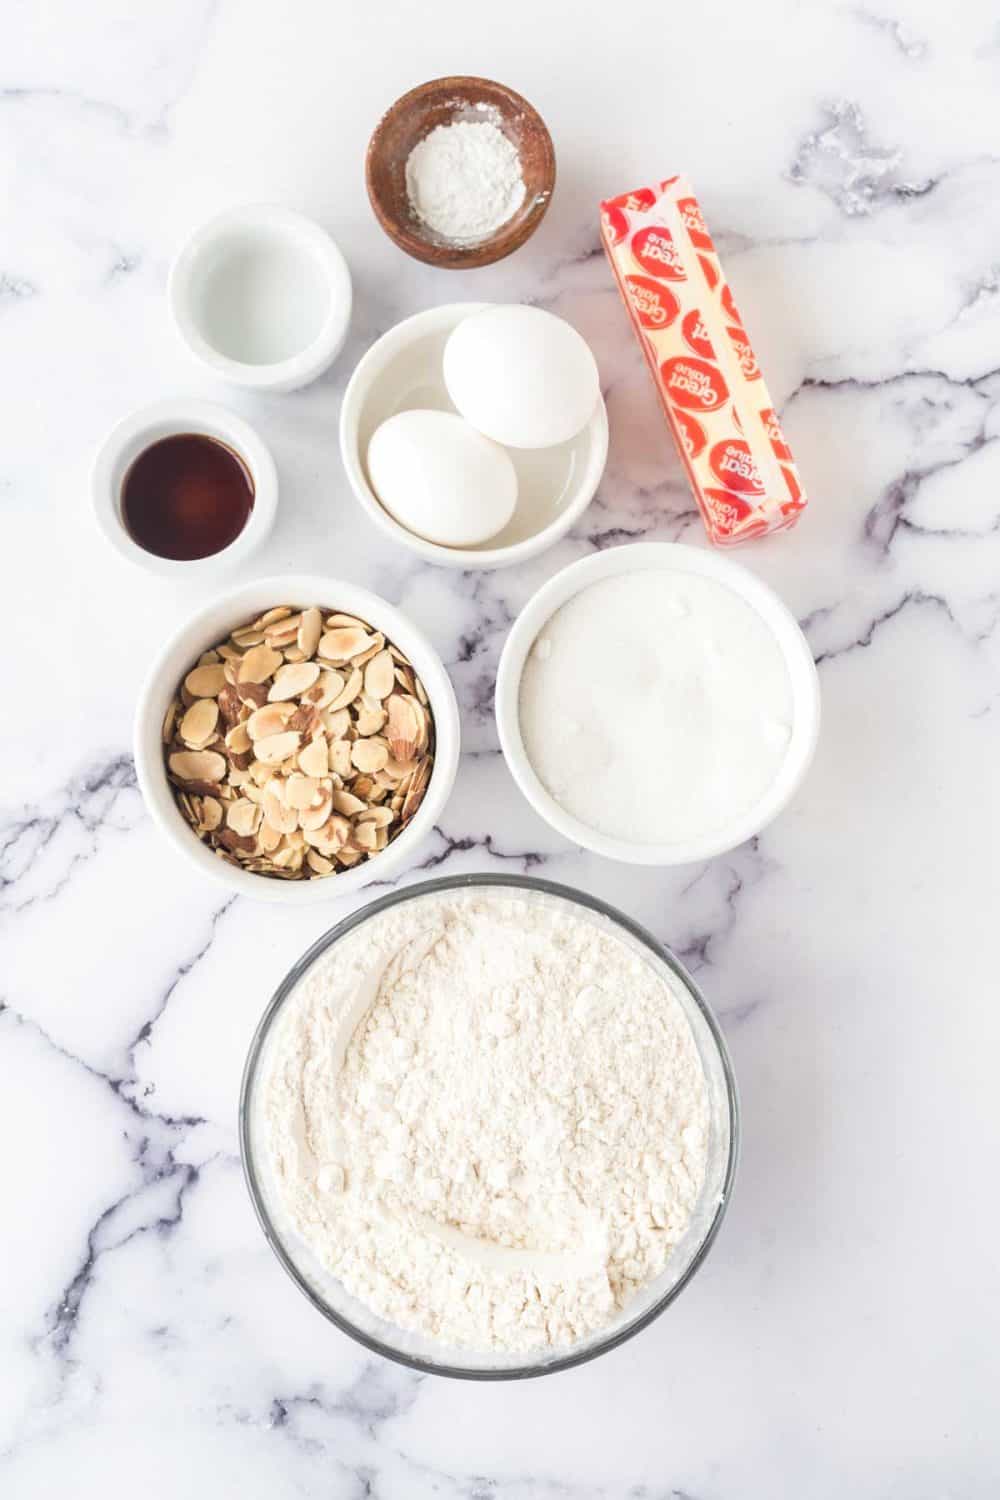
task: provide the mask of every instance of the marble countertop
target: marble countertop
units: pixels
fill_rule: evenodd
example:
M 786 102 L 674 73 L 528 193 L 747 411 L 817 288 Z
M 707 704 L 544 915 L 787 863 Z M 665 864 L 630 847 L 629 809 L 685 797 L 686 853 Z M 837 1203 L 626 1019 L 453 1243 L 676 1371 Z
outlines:
M 1000 809 L 1000 27 L 986 0 L 949 8 L 906 0 L 671 7 L 638 0 L 626 11 L 508 0 L 502 18 L 470 4 L 388 7 L 193 0 L 162 4 L 8 6 L 0 55 L 0 479 L 6 690 L 2 747 L 0 1085 L 4 1203 L 0 1289 L 0 1491 L 12 1500 L 82 1497 L 439 1500 L 887 1500 L 993 1496 L 1000 1467 L 996 1414 L 998 1309 L 996 832 Z M 448 663 L 461 701 L 465 752 L 453 800 L 406 878 L 487 869 L 541 872 L 614 900 L 684 956 L 722 1018 L 741 1085 L 746 1143 L 734 1204 L 709 1262 L 675 1306 L 643 1335 L 598 1362 L 548 1380 L 485 1387 L 419 1376 L 370 1356 L 321 1320 L 286 1278 L 258 1232 L 241 1179 L 234 1120 L 240 1066 L 262 1004 L 294 958 L 346 908 L 265 909 L 185 876 L 143 812 L 130 757 L 130 716 L 145 661 L 213 586 L 174 587 L 132 569 L 104 546 L 89 517 L 88 463 L 105 430 L 138 404 L 187 393 L 222 400 L 257 423 L 280 465 L 280 514 L 270 545 L 235 578 L 291 569 L 337 573 L 384 593 L 427 629 Z M 694 179 L 813 500 L 799 528 L 740 553 L 793 608 L 818 659 L 826 718 L 816 764 L 793 806 L 755 842 L 704 865 L 659 873 L 614 866 L 570 848 L 538 821 L 515 790 L 496 747 L 490 693 L 507 625 L 537 586 L 572 559 L 638 538 L 705 540 L 597 241 L 597 199 L 680 168 Z M 408 312 L 460 297 L 535 300 L 569 318 L 594 344 L 613 434 L 605 482 L 575 533 L 541 559 L 509 572 L 453 574 L 396 550 L 358 514 L 336 454 L 338 400 L 355 361 L 374 337 Z M 557 146 L 560 182 L 541 232 L 508 263 L 465 276 L 411 263 L 378 230 L 364 195 L 361 156 L 379 112 L 410 84 L 447 72 L 483 72 L 520 88 L 545 114 Z M 328 377 L 293 396 L 259 397 L 223 388 L 191 363 L 167 323 L 164 274 L 186 231 L 212 211 L 246 200 L 279 200 L 315 215 L 337 235 L 356 277 L 350 344 Z

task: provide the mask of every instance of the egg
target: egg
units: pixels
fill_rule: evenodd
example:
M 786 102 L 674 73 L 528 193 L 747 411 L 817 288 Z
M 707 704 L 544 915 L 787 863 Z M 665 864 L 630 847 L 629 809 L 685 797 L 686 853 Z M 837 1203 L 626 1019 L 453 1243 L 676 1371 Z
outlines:
M 588 422 L 598 404 L 600 388 L 597 364 L 589 347 L 580 334 L 565 321 L 541 309 L 520 305 L 495 305 L 461 320 L 446 342 L 442 370 L 450 399 L 463 417 L 492 440 L 514 448 L 535 449 L 553 446 L 575 437 Z
M 500 533 L 512 517 L 517 500 L 518 484 L 513 462 L 503 448 L 454 413 L 432 410 L 407 410 L 390 417 L 377 428 L 370 441 L 367 456 L 369 479 L 383 507 L 405 528 L 425 540 L 449 547 L 475 546 Z

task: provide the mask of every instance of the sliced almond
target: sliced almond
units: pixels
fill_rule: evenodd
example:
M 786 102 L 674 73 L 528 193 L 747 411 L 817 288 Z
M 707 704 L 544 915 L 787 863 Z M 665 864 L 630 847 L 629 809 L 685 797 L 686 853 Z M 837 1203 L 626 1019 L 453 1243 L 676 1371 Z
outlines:
M 340 673 L 331 669 L 321 669 L 319 677 L 315 685 L 306 690 L 303 696 L 304 702 L 308 703 L 319 709 L 325 708 L 342 693 L 345 685 L 345 677 Z
M 305 662 L 297 664 L 285 664 L 275 674 L 268 693 L 268 702 L 280 702 L 299 697 L 315 684 L 319 678 L 320 668 L 315 662 Z
M 352 774 L 351 749 L 351 743 L 345 739 L 340 738 L 331 740 L 329 744 L 329 763 L 330 771 L 344 778 Z
M 226 816 L 227 826 L 243 837 L 249 837 L 255 835 L 261 819 L 261 808 L 253 802 L 246 798 L 240 798 L 229 805 Z
M 218 705 L 214 699 L 206 698 L 198 698 L 183 716 L 177 731 L 186 745 L 193 749 L 203 749 L 216 737 L 219 714 Z
M 364 691 L 369 697 L 380 700 L 387 698 L 392 691 L 395 684 L 395 670 L 391 655 L 386 650 L 382 650 L 370 659 L 364 669 Z
M 165 745 L 169 744 L 173 736 L 174 728 L 179 710 L 179 702 L 175 699 L 169 706 L 165 715 L 162 727 L 162 738 Z
M 298 761 L 299 768 L 305 775 L 318 778 L 327 774 L 329 766 L 327 741 L 325 735 L 320 734 L 312 740 L 299 752 Z
M 206 796 L 201 799 L 200 820 L 203 828 L 207 831 L 212 831 L 219 827 L 222 821 L 223 813 L 222 805 L 214 796 Z
M 347 733 L 351 724 L 350 714 L 347 707 L 335 710 L 326 710 L 322 716 L 322 720 L 327 736 L 334 740 L 343 738 Z
M 314 849 L 310 849 L 306 857 L 306 862 L 311 870 L 318 876 L 326 876 L 332 874 L 335 868 L 332 862 L 321 855 Z
M 386 700 L 388 715 L 386 735 L 393 758 L 398 761 L 407 761 L 415 755 L 420 736 L 420 725 L 413 707 L 413 700 L 407 695 L 395 693 Z
M 254 748 L 257 759 L 267 765 L 276 765 L 297 752 L 300 744 L 300 735 L 294 731 L 273 734 L 256 739 Z
M 368 805 L 365 801 L 347 790 L 339 790 L 335 789 L 332 794 L 332 804 L 335 811 L 346 816 L 351 816 L 364 812 Z
M 258 645 L 251 648 L 243 658 L 239 668 L 238 679 L 240 683 L 262 684 L 275 673 L 284 662 L 281 654 L 268 645 Z
M 367 699 L 366 695 L 362 695 L 355 703 L 356 715 L 356 725 L 358 736 L 365 737 L 378 734 L 386 723 L 387 715 L 381 704 L 373 705 Z
M 270 609 L 262 615 L 255 623 L 254 628 L 263 630 L 277 622 L 287 618 L 292 614 L 291 607 L 279 606 Z
M 388 828 L 394 820 L 395 815 L 391 807 L 375 806 L 369 806 L 365 811 L 358 813 L 357 824 L 371 822 L 378 828 Z
M 334 810 L 332 799 L 334 794 L 332 788 L 327 784 L 321 788 L 314 801 L 308 808 L 299 811 L 298 816 L 299 825 L 303 833 L 315 830 L 323 826 Z
M 220 782 L 226 770 L 226 762 L 224 757 L 216 751 L 208 750 L 175 752 L 169 756 L 168 763 L 170 771 L 180 779 L 185 781 Z
M 304 658 L 308 659 L 315 655 L 320 638 L 323 632 L 323 622 L 320 610 L 314 606 L 303 611 L 299 623 L 297 633 L 297 645 Z
M 320 783 L 318 779 L 309 777 L 297 772 L 288 777 L 285 783 L 285 800 L 288 805 L 299 811 L 307 809 L 312 806 L 315 798 L 320 790 Z
M 248 731 L 247 722 L 240 722 L 232 727 L 225 736 L 225 742 L 228 748 L 239 755 L 252 751 L 252 743 Z
M 370 774 L 382 769 L 389 760 L 389 747 L 384 740 L 374 737 L 356 740 L 351 747 L 351 761 L 359 771 Z
M 364 622 L 356 617 L 342 613 L 333 613 L 325 621 L 327 630 L 342 627 L 356 627 L 366 631 L 368 628 Z
M 359 821 L 352 831 L 352 841 L 357 847 L 367 850 L 374 850 L 377 840 L 377 830 L 371 822 L 363 823 Z
M 216 698 L 225 685 L 225 670 L 221 663 L 201 664 L 188 673 L 184 680 L 184 686 L 194 698 Z
M 363 626 L 345 626 L 326 631 L 321 637 L 317 648 L 319 656 L 335 662 L 345 662 L 362 652 L 371 644 L 372 638 Z
M 249 738 L 254 741 L 284 732 L 295 713 L 295 704 L 281 702 L 267 705 L 255 710 L 247 721 L 246 726 Z
M 360 669 L 354 667 L 350 673 L 343 689 L 339 695 L 330 702 L 327 709 L 332 712 L 350 705 L 361 691 L 363 682 L 363 675 Z
M 369 637 L 369 642 L 365 649 L 353 658 L 354 665 L 363 667 L 385 648 L 385 637 L 380 631 Z
M 272 828 L 282 834 L 292 833 L 298 826 L 298 815 L 296 810 L 288 806 L 284 798 L 283 784 L 275 777 L 262 788 L 262 800 L 261 804 L 264 820 Z
M 233 632 L 231 639 L 236 646 L 244 650 L 254 647 L 263 643 L 265 638 L 262 631 L 258 628 L 252 626 L 239 629 Z

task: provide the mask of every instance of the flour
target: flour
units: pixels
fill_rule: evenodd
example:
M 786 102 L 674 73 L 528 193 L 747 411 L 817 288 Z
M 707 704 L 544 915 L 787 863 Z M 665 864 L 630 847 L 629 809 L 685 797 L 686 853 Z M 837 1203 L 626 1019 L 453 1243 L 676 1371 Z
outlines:
M 405 170 L 408 195 L 412 212 L 434 232 L 450 242 L 470 244 L 486 238 L 508 221 L 522 203 L 526 192 L 516 148 L 496 125 L 488 121 L 458 120 L 450 124 L 438 125 L 410 151 Z
M 358 1299 L 390 1322 L 453 1346 L 519 1352 L 574 1343 L 611 1322 L 641 1287 L 661 1272 L 686 1229 L 704 1180 L 709 1131 L 707 1085 L 693 1036 L 678 1000 L 658 973 L 609 927 L 560 899 L 528 893 L 483 890 L 421 896 L 362 925 L 310 970 L 286 1006 L 264 1057 L 256 1135 L 284 1213 L 321 1263 Z

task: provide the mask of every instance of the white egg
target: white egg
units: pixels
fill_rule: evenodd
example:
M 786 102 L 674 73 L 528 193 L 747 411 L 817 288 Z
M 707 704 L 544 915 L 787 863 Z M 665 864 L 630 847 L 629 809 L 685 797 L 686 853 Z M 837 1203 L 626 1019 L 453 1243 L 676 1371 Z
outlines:
M 463 417 L 487 436 L 510 447 L 532 449 L 552 446 L 573 438 L 587 424 L 597 405 L 600 393 L 599 374 L 593 354 L 582 336 L 563 320 L 543 310 L 523 305 L 500 305 L 463 318 L 447 340 L 443 358 L 444 379 L 451 400 Z
M 407 410 L 390 417 L 377 428 L 370 441 L 367 458 L 370 482 L 384 508 L 405 528 L 428 541 L 453 547 L 477 545 L 496 535 L 508 524 L 516 506 L 518 483 L 513 463 L 504 449 L 453 413 L 431 410 Z

